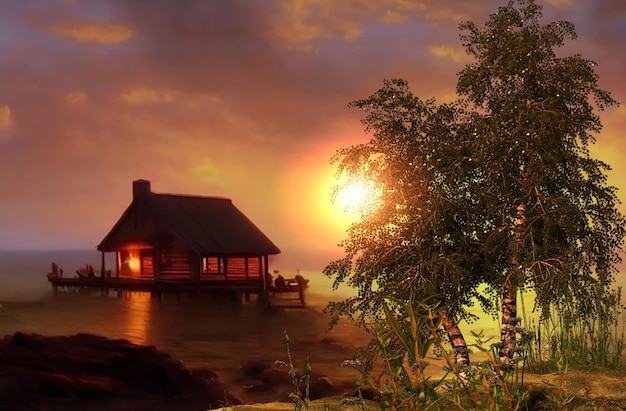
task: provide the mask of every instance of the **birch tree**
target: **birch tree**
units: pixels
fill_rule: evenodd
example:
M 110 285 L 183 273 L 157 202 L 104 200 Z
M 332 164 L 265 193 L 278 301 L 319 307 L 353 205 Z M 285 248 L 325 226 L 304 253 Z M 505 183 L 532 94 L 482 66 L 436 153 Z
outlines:
M 480 148 L 475 154 L 482 167 L 479 180 L 485 189 L 479 201 L 493 212 L 485 223 L 493 237 L 508 244 L 503 270 L 484 277 L 502 296 L 502 359 L 511 358 L 517 322 L 516 296 L 520 287 L 528 287 L 536 291 L 536 306 L 546 315 L 551 304 L 560 307 L 572 301 L 579 313 L 592 314 L 598 308 L 594 304 L 609 294 L 624 237 L 624 218 L 617 208 L 619 202 L 615 188 L 607 184 L 608 165 L 591 157 L 589 149 L 602 127 L 598 112 L 616 104 L 608 92 L 599 87 L 594 62 L 577 55 L 565 55 L 556 53 L 567 39 L 576 39 L 573 23 L 561 21 L 541 25 L 542 9 L 534 0 L 518 0 L 498 9 L 481 28 L 470 22 L 460 25 L 465 50 L 476 59 L 459 73 L 457 93 L 465 99 L 466 108 L 475 112 L 473 125 Z
M 378 195 L 373 207 L 363 212 L 360 220 L 350 227 L 347 239 L 342 243 L 346 257 L 329 264 L 324 271 L 326 275 L 335 278 L 335 286 L 344 281 L 358 291 L 358 296 L 330 304 L 327 310 L 335 321 L 343 314 L 362 324 L 382 317 L 381 302 L 387 298 L 408 301 L 410 294 L 418 298 L 434 297 L 440 308 L 437 312 L 455 350 L 457 364 L 469 365 L 466 342 L 457 324 L 458 319 L 469 319 L 467 307 L 481 297 L 477 291 L 483 269 L 479 242 L 467 235 L 481 221 L 469 211 L 468 174 L 473 170 L 471 153 L 473 141 L 469 141 L 462 110 L 455 104 L 437 105 L 434 100 L 423 101 L 412 94 L 405 80 L 391 80 L 369 98 L 353 102 L 350 106 L 366 113 L 363 122 L 371 138 L 368 142 L 338 150 L 333 160 L 337 165 L 339 174 L 347 175 L 347 185 L 355 180 L 375 182 Z
M 471 21 L 460 25 L 465 50 L 476 59 L 459 73 L 457 91 L 461 99 L 458 103 L 436 105 L 434 100 L 423 101 L 412 94 L 404 80 L 385 81 L 384 87 L 367 99 L 352 102 L 350 106 L 365 111 L 364 125 L 371 138 L 367 143 L 340 149 L 333 159 L 341 175 L 374 181 L 380 190 L 378 206 L 362 214 L 361 219 L 350 228 L 343 244 L 346 257 L 330 263 L 323 271 L 338 284 L 344 282 L 358 290 L 358 296 L 328 305 L 334 323 L 343 314 L 360 323 L 381 317 L 382 299 L 437 296 L 439 313 L 461 365 L 469 363 L 465 340 L 456 321 L 470 318 L 468 308 L 477 300 L 487 312 L 494 312 L 494 301 L 501 300 L 503 347 L 499 355 L 504 362 L 512 359 L 518 321 L 516 296 L 521 286 L 535 290 L 535 304 L 545 318 L 550 307 L 572 306 L 576 314 L 592 316 L 609 297 L 624 237 L 624 216 L 619 212 L 616 188 L 607 184 L 608 164 L 591 157 L 589 149 L 602 127 L 598 112 L 617 103 L 599 85 L 593 62 L 578 55 L 558 55 L 557 49 L 576 36 L 573 24 L 561 21 L 540 25 L 541 7 L 532 0 L 518 0 L 498 9 L 481 28 Z M 484 297 L 478 290 L 485 282 L 492 292 Z

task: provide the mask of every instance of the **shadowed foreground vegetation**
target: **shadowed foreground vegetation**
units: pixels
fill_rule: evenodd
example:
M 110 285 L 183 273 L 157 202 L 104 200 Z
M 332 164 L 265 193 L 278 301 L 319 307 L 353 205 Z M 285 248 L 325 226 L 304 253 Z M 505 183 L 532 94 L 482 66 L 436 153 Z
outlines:
M 469 370 L 453 362 L 453 353 L 444 349 L 436 327 L 430 336 L 413 334 L 411 324 L 426 323 L 433 318 L 431 314 L 420 318 L 413 317 L 408 323 L 401 324 L 390 318 L 387 323 L 409 347 L 424 347 L 424 351 L 408 349 L 400 356 L 388 351 L 382 359 L 382 372 L 367 376 L 359 359 L 345 361 L 342 365 L 355 368 L 362 373 L 362 378 L 354 383 L 358 394 L 354 397 L 331 397 L 310 401 L 308 396 L 309 379 L 312 367 L 307 357 L 301 370 L 297 370 L 289 346 L 289 337 L 286 332 L 283 337 L 288 361 L 276 361 L 276 366 L 288 368 L 293 384 L 293 392 L 282 402 L 224 407 L 219 409 L 237 411 L 274 410 L 371 410 L 539 410 L 626 410 L 626 370 L 621 354 L 617 367 L 578 366 L 570 369 L 566 364 L 568 358 L 589 358 L 589 350 L 580 346 L 560 345 L 564 329 L 555 327 L 549 337 L 557 347 L 545 342 L 546 351 L 541 359 L 536 356 L 538 343 L 533 339 L 533 333 L 523 332 L 516 354 L 516 366 L 504 367 L 497 361 L 498 343 L 487 345 L 480 333 L 474 335 L 477 341 L 473 349 L 486 355 L 486 360 L 473 362 Z M 623 348 L 623 335 L 610 333 L 601 337 L 609 346 Z M 441 379 L 435 367 L 427 362 L 436 357 L 446 359 L 445 377 Z M 383 324 L 377 324 L 373 330 L 384 353 L 389 340 L 382 336 Z M 361 387 L 368 387 L 375 397 L 375 401 L 363 399 Z M 409 367 L 407 361 L 414 352 L 417 356 L 415 368 Z M 613 348 L 606 352 L 609 358 L 618 355 Z
M 566 395 L 575 397 L 562 409 L 576 411 L 597 411 L 601 410 L 612 411 L 618 411 L 626 409 L 626 372 L 592 367 L 579 367 L 568 370 L 564 380 Z M 546 398 L 559 395 L 559 376 L 555 374 L 538 375 L 534 374 L 528 374 L 526 383 L 532 403 L 528 410 L 551 410 L 559 408 L 550 408 L 551 404 Z M 341 402 L 346 399 L 342 397 L 330 397 L 323 399 L 312 401 L 310 407 L 311 411 L 339 410 L 352 411 L 360 411 L 364 409 L 357 405 L 346 405 Z M 247 411 L 294 410 L 293 404 L 284 402 L 274 402 L 263 404 L 242 405 L 224 408 L 230 411 Z M 379 407 L 376 402 L 366 400 L 365 405 L 369 410 L 375 410 Z M 550 387 L 546 382 L 556 385 Z M 329 408 L 324 408 L 326 403 Z

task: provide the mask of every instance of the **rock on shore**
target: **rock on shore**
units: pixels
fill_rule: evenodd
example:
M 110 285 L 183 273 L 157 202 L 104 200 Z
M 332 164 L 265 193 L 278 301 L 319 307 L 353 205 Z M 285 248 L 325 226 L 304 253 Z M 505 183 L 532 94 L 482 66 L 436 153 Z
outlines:
M 207 370 L 193 371 L 186 368 L 178 361 L 153 347 L 140 346 L 123 339 L 114 340 L 91 334 L 49 337 L 19 332 L 0 340 L 0 408 L 29 410 L 50 409 L 77 409 L 104 410 L 108 409 L 185 410 L 193 411 L 210 409 L 226 402 L 233 405 L 241 404 L 240 400 L 231 394 L 215 373 Z

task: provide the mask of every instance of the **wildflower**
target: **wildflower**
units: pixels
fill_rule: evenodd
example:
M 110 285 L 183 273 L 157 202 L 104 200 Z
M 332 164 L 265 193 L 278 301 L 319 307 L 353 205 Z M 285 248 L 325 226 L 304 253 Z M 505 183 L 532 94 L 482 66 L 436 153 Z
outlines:
M 361 363 L 359 359 L 355 359 L 351 360 L 344 360 L 341 364 L 342 367 L 349 367 L 357 369 L 360 367 L 361 367 Z
M 522 337 L 525 337 L 529 339 L 534 339 L 535 337 L 535 332 L 530 330 L 522 329 L 520 333 Z
M 491 371 L 485 377 L 485 378 L 487 382 L 490 386 L 502 386 L 503 384 L 502 380 L 498 374 L 497 372 Z
M 502 329 L 506 331 L 511 332 L 522 334 L 523 331 L 526 331 L 520 327 L 515 326 L 510 324 L 505 323 L 504 325 L 503 323 Z
M 525 352 L 525 348 L 523 347 L 514 347 L 509 350 L 509 352 L 514 353 L 516 353 L 521 354 Z
M 348 405 L 348 406 L 352 405 L 352 406 L 361 404 L 361 402 L 360 398 L 356 397 L 349 397 L 341 400 L 341 404 L 344 405 Z
M 514 369 L 516 364 L 519 360 L 517 359 L 513 359 L 506 357 L 504 357 L 500 359 L 500 364 L 498 364 L 498 368 L 503 371 L 510 371 Z

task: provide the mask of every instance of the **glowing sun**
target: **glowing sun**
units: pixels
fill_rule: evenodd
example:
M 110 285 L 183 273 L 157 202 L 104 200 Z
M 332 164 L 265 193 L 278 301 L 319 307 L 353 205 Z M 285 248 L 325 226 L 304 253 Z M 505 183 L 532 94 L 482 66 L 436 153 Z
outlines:
M 366 180 L 353 181 L 342 186 L 337 193 L 336 201 L 343 211 L 354 213 L 360 213 L 369 210 L 376 202 L 379 195 L 374 182 Z

